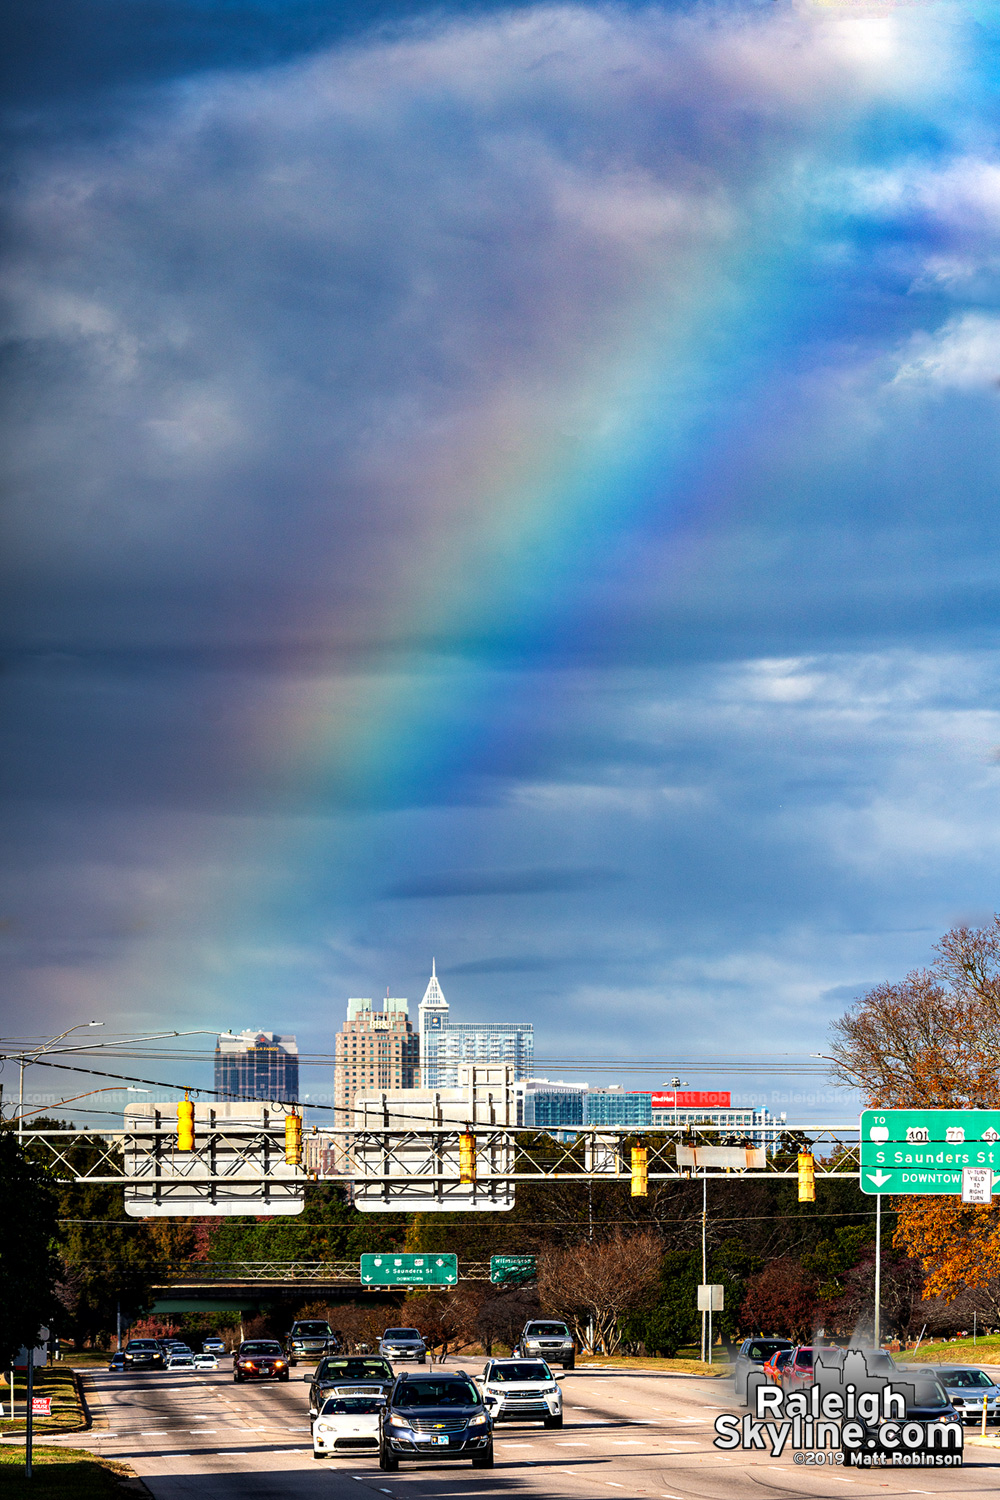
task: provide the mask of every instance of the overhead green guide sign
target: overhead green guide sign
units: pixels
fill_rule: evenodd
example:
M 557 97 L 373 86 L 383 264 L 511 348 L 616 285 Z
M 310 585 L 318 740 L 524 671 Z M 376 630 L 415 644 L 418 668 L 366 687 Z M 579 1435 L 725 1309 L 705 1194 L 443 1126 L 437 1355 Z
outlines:
M 860 1186 L 866 1194 L 934 1194 L 961 1195 L 963 1169 L 974 1167 L 994 1168 L 994 1186 L 1000 1185 L 1000 1110 L 914 1110 L 870 1110 L 862 1112 L 860 1126 Z
M 519 1282 L 533 1278 L 537 1270 L 537 1258 L 533 1255 L 493 1255 L 490 1262 L 490 1279 L 492 1283 Z
M 426 1285 L 453 1285 L 458 1283 L 458 1264 L 456 1254 L 365 1254 L 360 1257 L 360 1281 L 366 1285 L 405 1286 Z

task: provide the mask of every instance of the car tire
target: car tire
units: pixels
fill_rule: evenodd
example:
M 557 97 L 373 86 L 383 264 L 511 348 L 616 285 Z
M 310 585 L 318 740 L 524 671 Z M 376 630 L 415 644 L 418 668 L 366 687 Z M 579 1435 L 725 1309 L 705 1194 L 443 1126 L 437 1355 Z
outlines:
M 233 1378 L 234 1383 L 242 1383 L 242 1377 L 238 1373 L 234 1373 Z
M 487 1451 L 472 1459 L 472 1467 L 477 1469 L 482 1468 L 490 1468 L 494 1466 L 494 1453 L 492 1443 Z
M 313 1454 L 313 1458 L 316 1460 L 322 1460 L 329 1456 L 325 1453 L 320 1452 L 314 1449 Z
M 289 1381 L 289 1373 L 285 1372 L 284 1374 L 279 1375 L 279 1382 L 286 1383 Z
M 399 1466 L 399 1459 L 380 1446 L 379 1455 L 379 1469 L 386 1472 L 394 1472 L 398 1470 Z
M 563 1417 L 561 1414 L 557 1416 L 550 1416 L 543 1419 L 544 1428 L 559 1429 L 563 1428 Z
M 416 1362 L 420 1365 L 426 1365 L 426 1356 L 419 1356 Z
M 563 1362 L 563 1370 L 573 1370 L 575 1367 L 575 1356 L 570 1356 L 569 1359 Z

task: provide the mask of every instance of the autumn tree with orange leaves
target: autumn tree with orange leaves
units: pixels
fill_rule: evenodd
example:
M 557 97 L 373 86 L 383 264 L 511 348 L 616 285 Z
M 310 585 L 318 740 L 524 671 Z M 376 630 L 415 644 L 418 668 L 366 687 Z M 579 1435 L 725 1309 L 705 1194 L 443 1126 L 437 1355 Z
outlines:
M 911 972 L 902 981 L 881 983 L 859 999 L 834 1027 L 833 1057 L 835 1076 L 863 1093 L 873 1108 L 1000 1108 L 1000 913 L 983 928 L 955 927 L 942 938 L 930 968 Z M 904 1197 L 893 1200 L 899 1219 L 894 1244 L 922 1261 L 927 1274 L 926 1293 L 952 1298 L 967 1287 L 995 1291 L 1000 1284 L 1000 1216 L 988 1207 L 963 1206 L 956 1197 Z

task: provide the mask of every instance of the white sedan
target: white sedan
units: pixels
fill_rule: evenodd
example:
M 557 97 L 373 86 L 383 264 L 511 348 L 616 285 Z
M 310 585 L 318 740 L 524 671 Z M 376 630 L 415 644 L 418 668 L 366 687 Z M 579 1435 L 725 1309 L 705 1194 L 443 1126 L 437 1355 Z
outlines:
M 203 1352 L 194 1356 L 194 1367 L 199 1370 L 216 1370 L 219 1368 L 218 1361 L 214 1353 L 208 1352 Z
M 167 1358 L 166 1367 L 167 1371 L 191 1370 L 195 1370 L 195 1356 L 192 1354 L 172 1354 Z
M 522 1359 L 496 1359 L 488 1362 L 478 1382 L 494 1422 L 517 1420 L 542 1420 L 546 1427 L 558 1428 L 563 1426 L 562 1392 L 546 1361 Z
M 331 1396 L 323 1404 L 317 1416 L 313 1429 L 313 1457 L 321 1460 L 332 1454 L 352 1454 L 361 1451 L 377 1452 L 379 1448 L 379 1421 L 385 1399 L 380 1396 Z

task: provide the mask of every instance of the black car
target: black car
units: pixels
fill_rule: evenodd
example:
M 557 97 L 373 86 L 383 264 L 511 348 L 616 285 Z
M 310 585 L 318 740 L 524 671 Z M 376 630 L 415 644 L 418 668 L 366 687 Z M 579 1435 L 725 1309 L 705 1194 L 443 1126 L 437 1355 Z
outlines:
M 474 1468 L 486 1468 L 494 1465 L 492 1418 L 477 1386 L 464 1371 L 402 1374 L 395 1382 L 381 1417 L 379 1451 L 379 1468 L 386 1471 L 396 1471 L 401 1461 L 431 1461 L 470 1459 Z
M 389 1360 L 375 1356 L 330 1356 L 321 1360 L 311 1378 L 309 1397 L 310 1417 L 315 1417 L 325 1399 L 333 1395 L 370 1394 L 388 1395 L 395 1380 L 395 1373 Z
M 328 1322 L 320 1320 L 296 1320 L 284 1340 L 285 1352 L 291 1366 L 297 1365 L 299 1359 L 312 1359 L 336 1351 L 338 1344 Z
M 157 1341 L 141 1339 L 129 1339 L 124 1350 L 124 1366 L 129 1369 L 148 1368 L 163 1369 L 165 1362 L 163 1353 Z
M 234 1359 L 234 1382 L 241 1383 L 246 1380 L 263 1379 L 274 1379 L 287 1382 L 289 1378 L 288 1362 L 277 1340 L 250 1340 L 241 1343 Z

